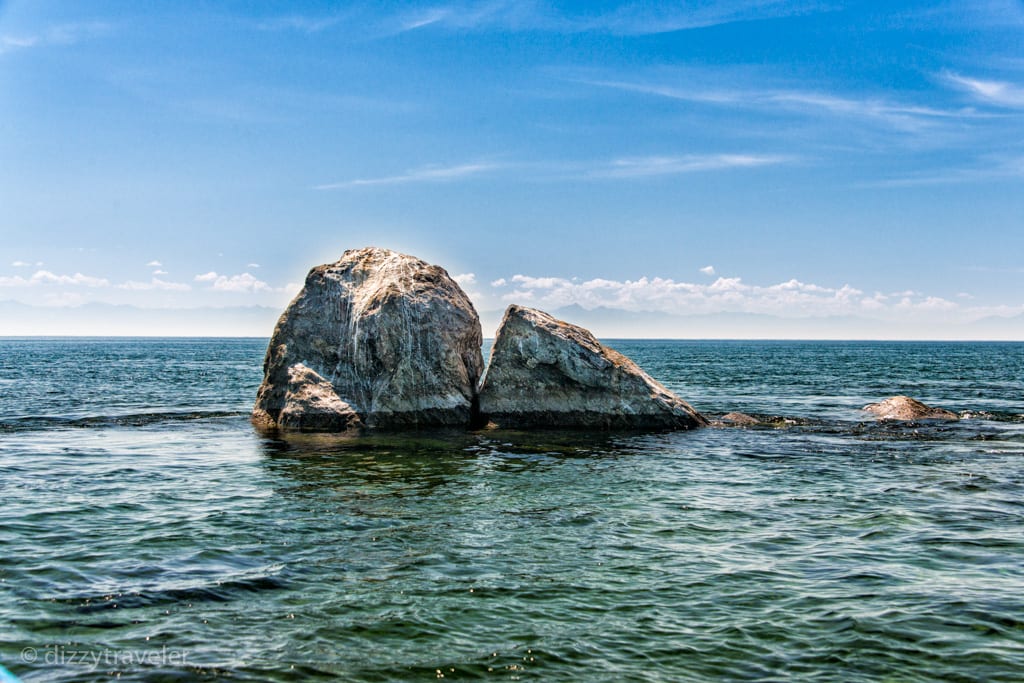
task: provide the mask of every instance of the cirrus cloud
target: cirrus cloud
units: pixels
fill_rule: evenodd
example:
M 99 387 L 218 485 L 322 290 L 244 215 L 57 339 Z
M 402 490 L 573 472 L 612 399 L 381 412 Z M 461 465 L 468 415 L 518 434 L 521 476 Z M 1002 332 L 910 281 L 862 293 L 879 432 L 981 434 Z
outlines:
M 1024 108 L 1024 86 L 1005 81 L 974 78 L 952 73 L 947 73 L 943 76 L 952 85 L 966 92 L 975 98 L 987 103 L 1006 108 Z
M 432 166 L 409 170 L 401 174 L 381 177 L 355 179 L 318 185 L 312 189 L 319 190 L 326 190 L 347 189 L 365 186 L 393 185 L 424 182 L 444 182 L 474 176 L 493 171 L 502 166 L 489 163 L 468 163 L 452 166 Z

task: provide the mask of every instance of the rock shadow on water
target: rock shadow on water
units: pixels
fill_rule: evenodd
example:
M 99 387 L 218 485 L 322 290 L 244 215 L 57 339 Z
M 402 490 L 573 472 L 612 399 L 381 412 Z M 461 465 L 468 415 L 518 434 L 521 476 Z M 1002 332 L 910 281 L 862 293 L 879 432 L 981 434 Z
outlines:
M 475 443 L 473 435 L 457 428 L 414 432 L 326 433 L 282 432 L 264 435 L 260 443 L 266 469 L 276 475 L 283 476 L 301 486 L 347 486 L 390 482 L 413 481 L 436 486 L 464 471 L 474 458 L 471 449 Z
M 642 450 L 638 441 L 653 436 L 647 432 L 614 432 L 552 429 L 535 431 L 489 428 L 473 431 L 454 429 L 438 429 L 417 431 L 324 433 L 276 432 L 264 434 L 260 446 L 267 470 L 304 486 L 350 486 L 354 484 L 414 484 L 430 488 L 442 486 L 454 479 L 474 475 L 482 468 L 537 467 L 569 459 L 584 458 L 618 457 Z
M 568 429 L 551 429 L 529 430 L 492 427 L 476 432 L 479 440 L 479 450 L 493 455 L 508 457 L 548 456 L 561 459 L 576 458 L 591 458 L 605 456 L 620 456 L 637 450 L 635 440 L 653 436 L 649 430 L 615 431 Z

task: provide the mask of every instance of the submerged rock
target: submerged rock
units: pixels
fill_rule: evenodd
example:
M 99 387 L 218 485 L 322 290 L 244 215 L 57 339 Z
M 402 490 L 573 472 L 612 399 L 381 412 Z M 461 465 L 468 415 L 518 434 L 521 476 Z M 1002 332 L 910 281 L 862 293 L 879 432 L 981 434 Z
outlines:
M 731 412 L 721 416 L 718 421 L 724 426 L 752 426 L 761 424 L 762 421 L 748 414 L 736 412 Z
M 959 416 L 955 413 L 948 410 L 928 406 L 910 397 L 901 395 L 888 398 L 880 402 L 866 405 L 863 410 L 873 414 L 878 420 L 896 420 L 903 421 L 925 419 L 948 420 L 958 420 Z
M 688 429 L 706 425 L 707 421 L 689 405 L 649 376 L 630 359 L 600 344 L 588 330 L 559 320 L 539 310 L 513 305 L 508 308 L 497 332 L 480 392 L 480 408 L 484 416 L 502 427 L 518 428 L 527 427 L 624 429 Z
M 338 262 L 314 267 L 307 276 L 304 288 L 285 310 L 275 328 L 264 360 L 264 378 L 252 413 L 256 425 L 307 431 L 334 431 L 360 425 L 372 428 L 398 428 L 469 424 L 474 416 L 477 383 L 483 368 L 480 321 L 470 300 L 444 269 L 381 247 L 347 251 Z
M 775 415 L 760 415 L 756 416 L 738 412 L 730 412 L 710 421 L 711 426 L 722 428 L 735 428 L 758 427 L 780 429 L 798 425 L 807 422 L 799 418 L 788 417 Z

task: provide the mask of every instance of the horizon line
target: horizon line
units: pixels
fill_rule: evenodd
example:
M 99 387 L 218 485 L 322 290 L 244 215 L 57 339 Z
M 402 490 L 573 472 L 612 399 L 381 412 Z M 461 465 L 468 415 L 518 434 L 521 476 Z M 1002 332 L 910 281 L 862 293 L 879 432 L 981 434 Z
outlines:
M 980 339 L 958 338 L 833 338 L 811 337 L 622 337 L 618 336 L 606 337 L 597 336 L 598 341 L 707 342 L 810 342 L 865 343 L 892 342 L 901 343 L 1024 343 L 1024 338 L 1016 339 L 1004 339 L 992 338 Z M 57 335 L 8 335 L 0 334 L 0 341 L 85 340 L 251 340 L 270 340 L 271 336 L 233 335 L 94 335 L 61 334 Z M 493 342 L 494 337 L 483 337 L 482 342 Z

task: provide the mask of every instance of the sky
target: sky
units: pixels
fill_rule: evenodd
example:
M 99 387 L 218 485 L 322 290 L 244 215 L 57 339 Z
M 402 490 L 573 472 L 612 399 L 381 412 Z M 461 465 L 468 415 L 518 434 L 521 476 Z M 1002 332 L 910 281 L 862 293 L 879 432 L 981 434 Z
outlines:
M 746 0 L 655 2 L 145 2 L 0 1 L 0 334 L 232 334 L 265 336 L 313 265 L 334 261 L 347 249 L 375 245 L 409 253 L 445 267 L 466 289 L 489 327 L 509 302 L 599 319 L 597 333 L 619 336 L 828 336 L 829 320 L 840 337 L 956 338 L 990 335 L 1024 339 L 1024 0 L 850 2 Z M 738 316 L 757 321 L 741 330 L 714 325 Z

